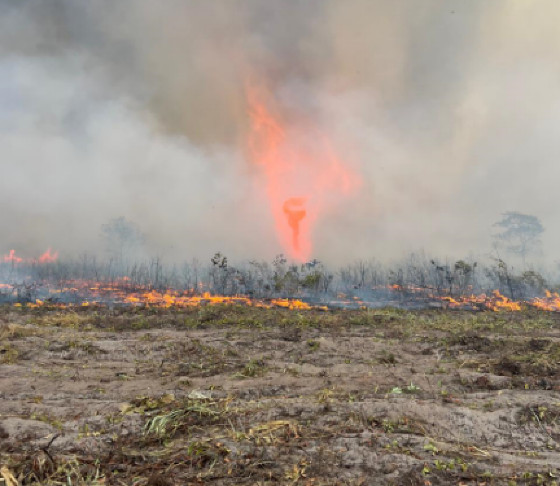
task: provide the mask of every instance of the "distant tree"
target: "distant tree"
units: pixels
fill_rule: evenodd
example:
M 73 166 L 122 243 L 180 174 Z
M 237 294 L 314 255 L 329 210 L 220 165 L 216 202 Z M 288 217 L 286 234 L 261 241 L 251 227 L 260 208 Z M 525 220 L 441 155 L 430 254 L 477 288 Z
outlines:
M 315 259 L 306 263 L 301 266 L 301 274 L 300 283 L 303 288 L 308 290 L 312 290 L 315 292 L 328 292 L 330 286 L 335 276 L 328 272 L 324 265 L 319 260 Z
M 212 287 L 214 291 L 222 295 L 235 294 L 237 291 L 242 279 L 242 275 L 239 271 L 228 264 L 228 260 L 226 256 L 217 251 L 211 259 L 212 266 L 211 269 Z
M 474 278 L 474 273 L 478 263 L 469 264 L 463 260 L 457 260 L 454 265 L 454 280 L 459 292 L 462 294 L 465 293 L 468 287 L 471 286 Z
M 111 220 L 106 224 L 102 225 L 101 232 L 107 248 L 110 254 L 118 260 L 122 262 L 125 256 L 137 249 L 144 241 L 144 236 L 136 224 L 127 220 L 123 217 L 119 217 Z
M 521 259 L 524 267 L 527 255 L 536 249 L 540 243 L 540 237 L 545 230 L 537 216 L 523 214 L 516 212 L 507 212 L 502 215 L 502 219 L 493 225 L 502 229 L 503 231 L 495 235 L 496 240 L 504 244 L 506 250 L 521 257 Z
M 509 297 L 514 301 L 516 297 L 515 291 L 516 287 L 515 283 L 516 279 L 513 273 L 513 269 L 508 266 L 506 262 L 499 258 L 495 258 L 495 265 L 488 267 L 486 270 L 488 278 L 494 281 L 500 291 L 505 288 L 509 293 Z

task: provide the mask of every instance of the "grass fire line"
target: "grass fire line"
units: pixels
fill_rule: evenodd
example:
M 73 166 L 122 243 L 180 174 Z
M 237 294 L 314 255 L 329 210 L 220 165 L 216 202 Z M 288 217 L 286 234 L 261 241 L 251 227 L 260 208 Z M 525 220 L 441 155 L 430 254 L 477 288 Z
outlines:
M 210 282 L 201 283 L 195 288 L 156 288 L 153 281 L 143 284 L 134 281 L 128 276 L 117 276 L 108 281 L 48 277 L 48 273 L 43 273 L 43 278 L 34 280 L 25 274 L 40 270 L 55 270 L 58 260 L 58 253 L 49 250 L 37 258 L 19 258 L 12 249 L 3 259 L 4 275 L 23 278 L 21 283 L 0 282 L 0 302 L 9 303 L 16 307 L 58 306 L 63 307 L 102 305 L 123 305 L 167 308 L 174 307 L 179 308 L 212 305 L 241 305 L 259 307 L 280 307 L 294 310 L 327 309 L 338 307 L 348 308 L 375 307 L 385 304 L 391 306 L 439 307 L 443 308 L 518 312 L 527 309 L 555 312 L 560 311 L 560 293 L 544 289 L 543 295 L 521 300 L 515 300 L 505 296 L 497 289 L 487 293 L 463 295 L 425 287 L 405 286 L 390 284 L 371 287 L 371 296 L 362 290 L 360 296 L 338 292 L 335 297 L 327 292 L 308 293 L 304 287 L 290 296 L 280 297 L 271 292 L 265 297 L 256 297 L 249 292 L 237 292 L 232 295 L 225 295 L 211 288 Z M 319 274 L 311 272 L 303 281 L 313 281 Z M 376 293 L 383 293 L 382 299 L 375 298 Z

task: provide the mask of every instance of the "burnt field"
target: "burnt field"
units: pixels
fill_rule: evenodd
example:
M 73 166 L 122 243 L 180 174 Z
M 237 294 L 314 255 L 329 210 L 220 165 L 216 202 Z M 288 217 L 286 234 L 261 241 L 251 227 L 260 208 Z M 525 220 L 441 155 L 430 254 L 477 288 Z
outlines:
M 440 310 L 408 311 L 392 309 L 346 310 L 296 310 L 229 305 L 205 306 L 178 310 L 130 307 L 27 307 L 0 307 L 0 485 L 27 484 L 102 485 L 263 484 L 339 485 L 557 484 L 560 473 L 560 315 L 532 310 L 511 313 Z

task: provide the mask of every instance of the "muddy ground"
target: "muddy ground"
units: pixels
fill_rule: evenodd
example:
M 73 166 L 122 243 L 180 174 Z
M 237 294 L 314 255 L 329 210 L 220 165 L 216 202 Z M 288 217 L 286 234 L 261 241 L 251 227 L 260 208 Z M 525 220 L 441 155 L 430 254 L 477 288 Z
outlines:
M 0 484 L 129 485 L 238 484 L 347 485 L 558 484 L 560 475 L 560 316 L 552 313 L 515 313 L 377 310 L 321 312 L 241 307 L 207 307 L 185 310 L 124 308 L 32 309 L 0 307 L 0 469 Z

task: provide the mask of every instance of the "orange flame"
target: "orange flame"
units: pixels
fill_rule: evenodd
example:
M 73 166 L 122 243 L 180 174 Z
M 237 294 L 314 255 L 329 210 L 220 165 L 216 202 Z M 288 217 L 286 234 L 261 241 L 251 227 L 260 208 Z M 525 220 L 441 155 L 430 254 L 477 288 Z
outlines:
M 180 291 L 172 288 L 159 291 L 139 285 L 131 285 L 129 277 L 121 277 L 109 283 L 84 280 L 70 280 L 53 288 L 48 286 L 43 289 L 51 296 L 45 300 L 39 298 L 33 303 L 14 303 L 15 307 L 34 307 L 45 306 L 61 308 L 71 308 L 77 306 L 104 306 L 108 302 L 157 308 L 189 308 L 211 305 L 241 305 L 264 308 L 283 308 L 293 310 L 316 310 L 327 311 L 328 307 L 324 305 L 313 305 L 296 298 L 290 299 L 275 298 L 271 299 L 260 299 L 242 295 L 230 296 L 216 295 L 206 292 L 195 296 L 194 289 Z M 499 312 L 518 312 L 528 308 L 551 312 L 560 312 L 560 293 L 547 291 L 544 297 L 537 297 L 524 301 L 513 301 L 496 290 L 489 294 L 470 295 L 452 297 L 425 294 L 426 289 L 411 287 L 408 291 L 444 302 L 446 308 L 464 310 L 478 309 Z M 340 293 L 337 297 L 354 308 L 367 308 L 368 303 L 355 296 L 351 297 Z M 78 298 L 79 304 L 57 302 L 56 294 L 74 293 Z M 9 292 L 15 290 L 13 285 L 0 283 L 0 289 Z M 385 287 L 396 292 L 403 292 L 403 287 L 394 285 Z
M 11 249 L 9 253 L 3 256 L 3 262 L 6 263 L 19 263 L 23 262 L 23 259 L 15 255 L 15 250 Z
M 200 295 L 192 295 L 192 291 L 180 291 L 173 289 L 167 289 L 162 291 L 132 288 L 127 288 L 128 278 L 124 277 L 112 283 L 105 283 L 85 280 L 67 281 L 67 286 L 47 289 L 51 297 L 45 300 L 37 299 L 31 303 L 14 303 L 14 307 L 27 307 L 34 308 L 44 306 L 60 308 L 71 308 L 77 306 L 103 306 L 108 302 L 157 308 L 187 308 L 218 305 L 240 305 L 263 308 L 282 308 L 292 310 L 328 310 L 326 306 L 312 305 L 298 299 L 257 299 L 241 295 L 237 296 L 231 296 L 215 295 L 205 292 Z M 71 293 L 83 299 L 79 304 L 56 302 L 56 294 Z M 0 289 L 13 290 L 14 286 L 7 284 L 0 284 Z
M 37 258 L 26 258 L 26 259 L 16 256 L 16 252 L 12 249 L 8 254 L 4 255 L 1 261 L 5 263 L 17 264 L 26 263 L 38 263 L 42 264 L 47 263 L 52 263 L 58 260 L 58 252 L 51 252 L 50 247 L 47 251 Z
M 546 295 L 542 298 L 537 298 L 533 299 L 532 304 L 535 307 L 541 310 L 548 311 L 560 311 L 560 295 L 557 291 L 553 293 L 546 289 Z
M 251 129 L 248 145 L 250 158 L 255 165 L 261 168 L 265 181 L 266 195 L 271 208 L 277 234 L 286 254 L 299 261 L 308 261 L 312 251 L 312 231 L 315 224 L 330 206 L 340 201 L 342 197 L 347 196 L 359 185 L 359 178 L 340 160 L 327 137 L 314 127 L 302 122 L 288 126 L 276 114 L 278 109 L 270 109 L 273 103 L 264 101 L 267 97 L 263 90 L 250 87 L 247 91 Z
M 464 306 L 473 305 L 486 308 L 493 311 L 521 311 L 523 308 L 523 304 L 530 306 L 534 306 L 534 299 L 526 302 L 520 301 L 514 301 L 507 297 L 501 294 L 499 290 L 493 290 L 491 297 L 485 294 L 466 296 L 461 296 L 454 298 L 450 296 L 441 297 L 441 300 L 445 301 L 450 308 L 464 308 Z
M 58 252 L 51 253 L 51 249 L 50 248 L 38 258 L 38 262 L 41 263 L 51 263 L 55 262 L 58 258 Z
M 283 203 L 283 210 L 287 218 L 288 224 L 292 231 L 292 248 L 298 253 L 300 249 L 299 239 L 300 231 L 300 223 L 306 215 L 305 204 L 305 198 L 290 198 Z

